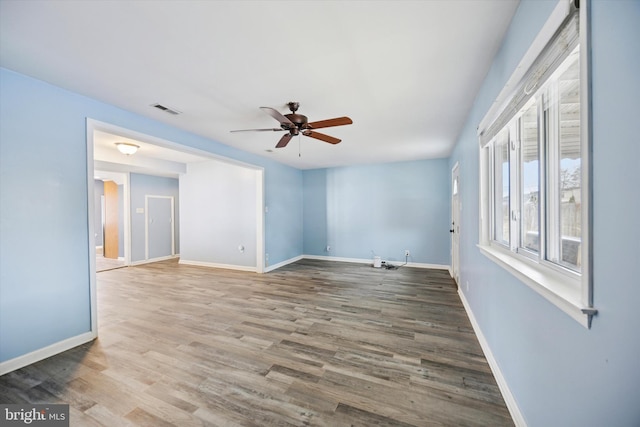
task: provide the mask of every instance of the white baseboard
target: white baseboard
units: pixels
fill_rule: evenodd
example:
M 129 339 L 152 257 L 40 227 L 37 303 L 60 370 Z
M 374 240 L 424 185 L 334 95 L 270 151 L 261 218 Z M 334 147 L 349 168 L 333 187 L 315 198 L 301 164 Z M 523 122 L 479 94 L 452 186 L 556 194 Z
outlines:
M 172 255 L 144 260 L 132 261 L 130 265 L 132 266 L 136 266 L 146 264 L 163 261 L 178 258 L 181 256 L 178 254 L 175 255 Z
M 286 260 L 279 263 L 268 266 L 265 267 L 264 272 L 266 273 L 277 269 L 289 264 L 299 261 L 299 260 L 303 259 L 304 256 L 296 256 L 298 257 L 291 258 Z
M 302 259 L 310 259 L 328 261 L 347 262 L 365 264 L 373 264 L 373 260 L 369 259 L 364 259 L 326 256 L 306 255 L 300 255 L 266 267 L 264 269 L 264 273 L 270 272 L 287 265 L 298 261 Z M 252 266 L 244 266 L 224 264 L 208 262 L 187 260 L 181 258 L 179 262 L 181 264 L 199 266 L 228 269 L 252 272 L 257 272 L 256 268 Z M 411 263 L 404 264 L 396 261 L 392 262 L 386 261 L 397 266 L 401 266 L 430 269 L 440 269 L 447 270 L 451 267 L 447 265 L 420 263 Z M 154 260 L 152 261 L 140 261 L 133 264 L 134 265 L 158 261 Z
M 330 261 L 346 262 L 366 264 L 373 264 L 373 260 L 371 259 L 348 258 L 340 257 L 327 256 L 309 255 L 304 255 L 300 258 Z M 409 263 L 405 264 L 401 261 L 390 261 L 386 260 L 387 263 L 397 266 L 403 266 L 416 268 L 435 269 L 441 269 L 448 270 L 450 267 L 447 265 L 407 262 Z
M 331 261 L 343 262 L 360 263 L 364 263 L 373 264 L 373 260 L 367 259 L 367 260 L 355 258 L 338 257 L 330 256 L 308 255 L 303 255 L 299 258 L 316 260 Z
M 208 262 L 180 259 L 179 264 L 208 267 L 235 270 L 251 272 L 256 272 L 256 266 L 246 266 L 225 264 Z
M 93 340 L 98 336 L 94 331 L 90 331 L 77 336 L 66 339 L 29 353 L 0 363 L 0 376 L 13 371 L 37 362 Z
M 253 266 L 246 266 L 234 265 L 199 261 L 187 260 L 180 258 L 179 264 L 208 267 L 228 269 L 251 272 L 256 272 L 257 268 Z M 301 260 L 304 256 L 296 256 L 298 257 L 291 258 L 276 264 L 271 265 L 264 268 L 265 273 L 275 270 L 284 266 L 295 262 Z
M 495 358 L 492 353 L 488 343 L 481 330 L 466 298 L 463 292 L 459 288 L 458 293 L 483 351 L 508 409 L 514 422 L 517 427 L 526 427 L 527 425 L 514 397 L 509 388 L 507 382 L 502 373 Z

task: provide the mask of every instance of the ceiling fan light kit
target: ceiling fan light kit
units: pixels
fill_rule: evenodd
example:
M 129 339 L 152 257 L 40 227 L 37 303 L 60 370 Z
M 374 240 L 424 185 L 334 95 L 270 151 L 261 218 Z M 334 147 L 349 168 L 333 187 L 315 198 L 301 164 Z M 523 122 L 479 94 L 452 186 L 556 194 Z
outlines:
M 314 129 L 338 126 L 353 124 L 352 120 L 348 117 L 342 117 L 313 122 L 308 122 L 308 118 L 304 115 L 296 113 L 299 107 L 299 102 L 289 102 L 288 105 L 291 113 L 283 115 L 275 109 L 270 107 L 259 107 L 265 112 L 271 116 L 280 123 L 280 128 L 249 129 L 239 130 L 233 130 L 230 132 L 261 131 L 287 131 L 288 133 L 283 136 L 276 145 L 276 148 L 283 148 L 288 144 L 292 137 L 300 134 L 332 144 L 337 144 L 342 141 L 337 138 L 321 133 L 313 131 Z

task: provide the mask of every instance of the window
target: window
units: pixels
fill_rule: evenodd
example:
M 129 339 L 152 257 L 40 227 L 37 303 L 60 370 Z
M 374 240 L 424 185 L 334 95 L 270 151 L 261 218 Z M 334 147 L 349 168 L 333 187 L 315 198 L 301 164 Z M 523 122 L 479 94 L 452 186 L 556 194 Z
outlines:
M 489 112 L 479 127 L 480 146 L 481 224 L 480 248 L 483 253 L 588 327 L 595 310 L 592 306 L 592 290 L 588 266 L 590 249 L 588 223 L 589 205 L 587 148 L 589 143 L 588 112 L 585 106 L 588 62 L 584 56 L 586 38 L 580 30 L 582 22 L 586 22 L 586 12 L 573 8 L 572 3 L 562 0 L 539 37 L 546 37 L 546 44 L 534 55 L 528 54 L 528 64 L 522 74 L 513 78 L 516 90 L 502 100 L 503 110 Z
M 519 180 L 519 209 L 521 216 L 519 227 L 519 238 L 520 248 L 524 251 L 528 251 L 534 254 L 539 254 L 540 234 L 540 159 L 538 113 L 538 103 L 536 98 L 532 98 L 528 104 L 523 108 L 523 112 L 519 122 L 519 131 L 518 135 L 520 151 L 518 160 Z
M 510 184 L 509 133 L 508 129 L 504 129 L 497 137 L 493 145 L 493 159 L 494 157 L 493 178 L 494 201 L 493 208 L 493 240 L 509 247 L 510 239 Z

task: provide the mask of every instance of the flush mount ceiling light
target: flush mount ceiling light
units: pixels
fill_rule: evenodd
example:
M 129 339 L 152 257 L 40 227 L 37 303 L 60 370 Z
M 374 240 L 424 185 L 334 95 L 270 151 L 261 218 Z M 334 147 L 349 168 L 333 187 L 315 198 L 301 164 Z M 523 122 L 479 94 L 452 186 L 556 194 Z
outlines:
M 126 155 L 131 155 L 136 153 L 139 148 L 139 146 L 134 144 L 128 143 L 120 142 L 115 144 L 120 152 Z

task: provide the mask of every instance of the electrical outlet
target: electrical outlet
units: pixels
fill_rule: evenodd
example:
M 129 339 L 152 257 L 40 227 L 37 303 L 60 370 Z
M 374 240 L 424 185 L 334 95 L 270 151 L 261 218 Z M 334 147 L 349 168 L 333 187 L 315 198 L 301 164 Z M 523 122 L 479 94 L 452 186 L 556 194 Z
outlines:
M 328 245 L 326 247 L 326 252 L 330 252 L 331 251 L 331 247 L 332 246 Z
M 404 252 L 405 257 L 409 257 L 410 256 L 410 252 L 407 248 Z
M 270 260 L 269 259 L 269 255 L 270 254 L 266 253 L 265 256 L 266 261 Z

